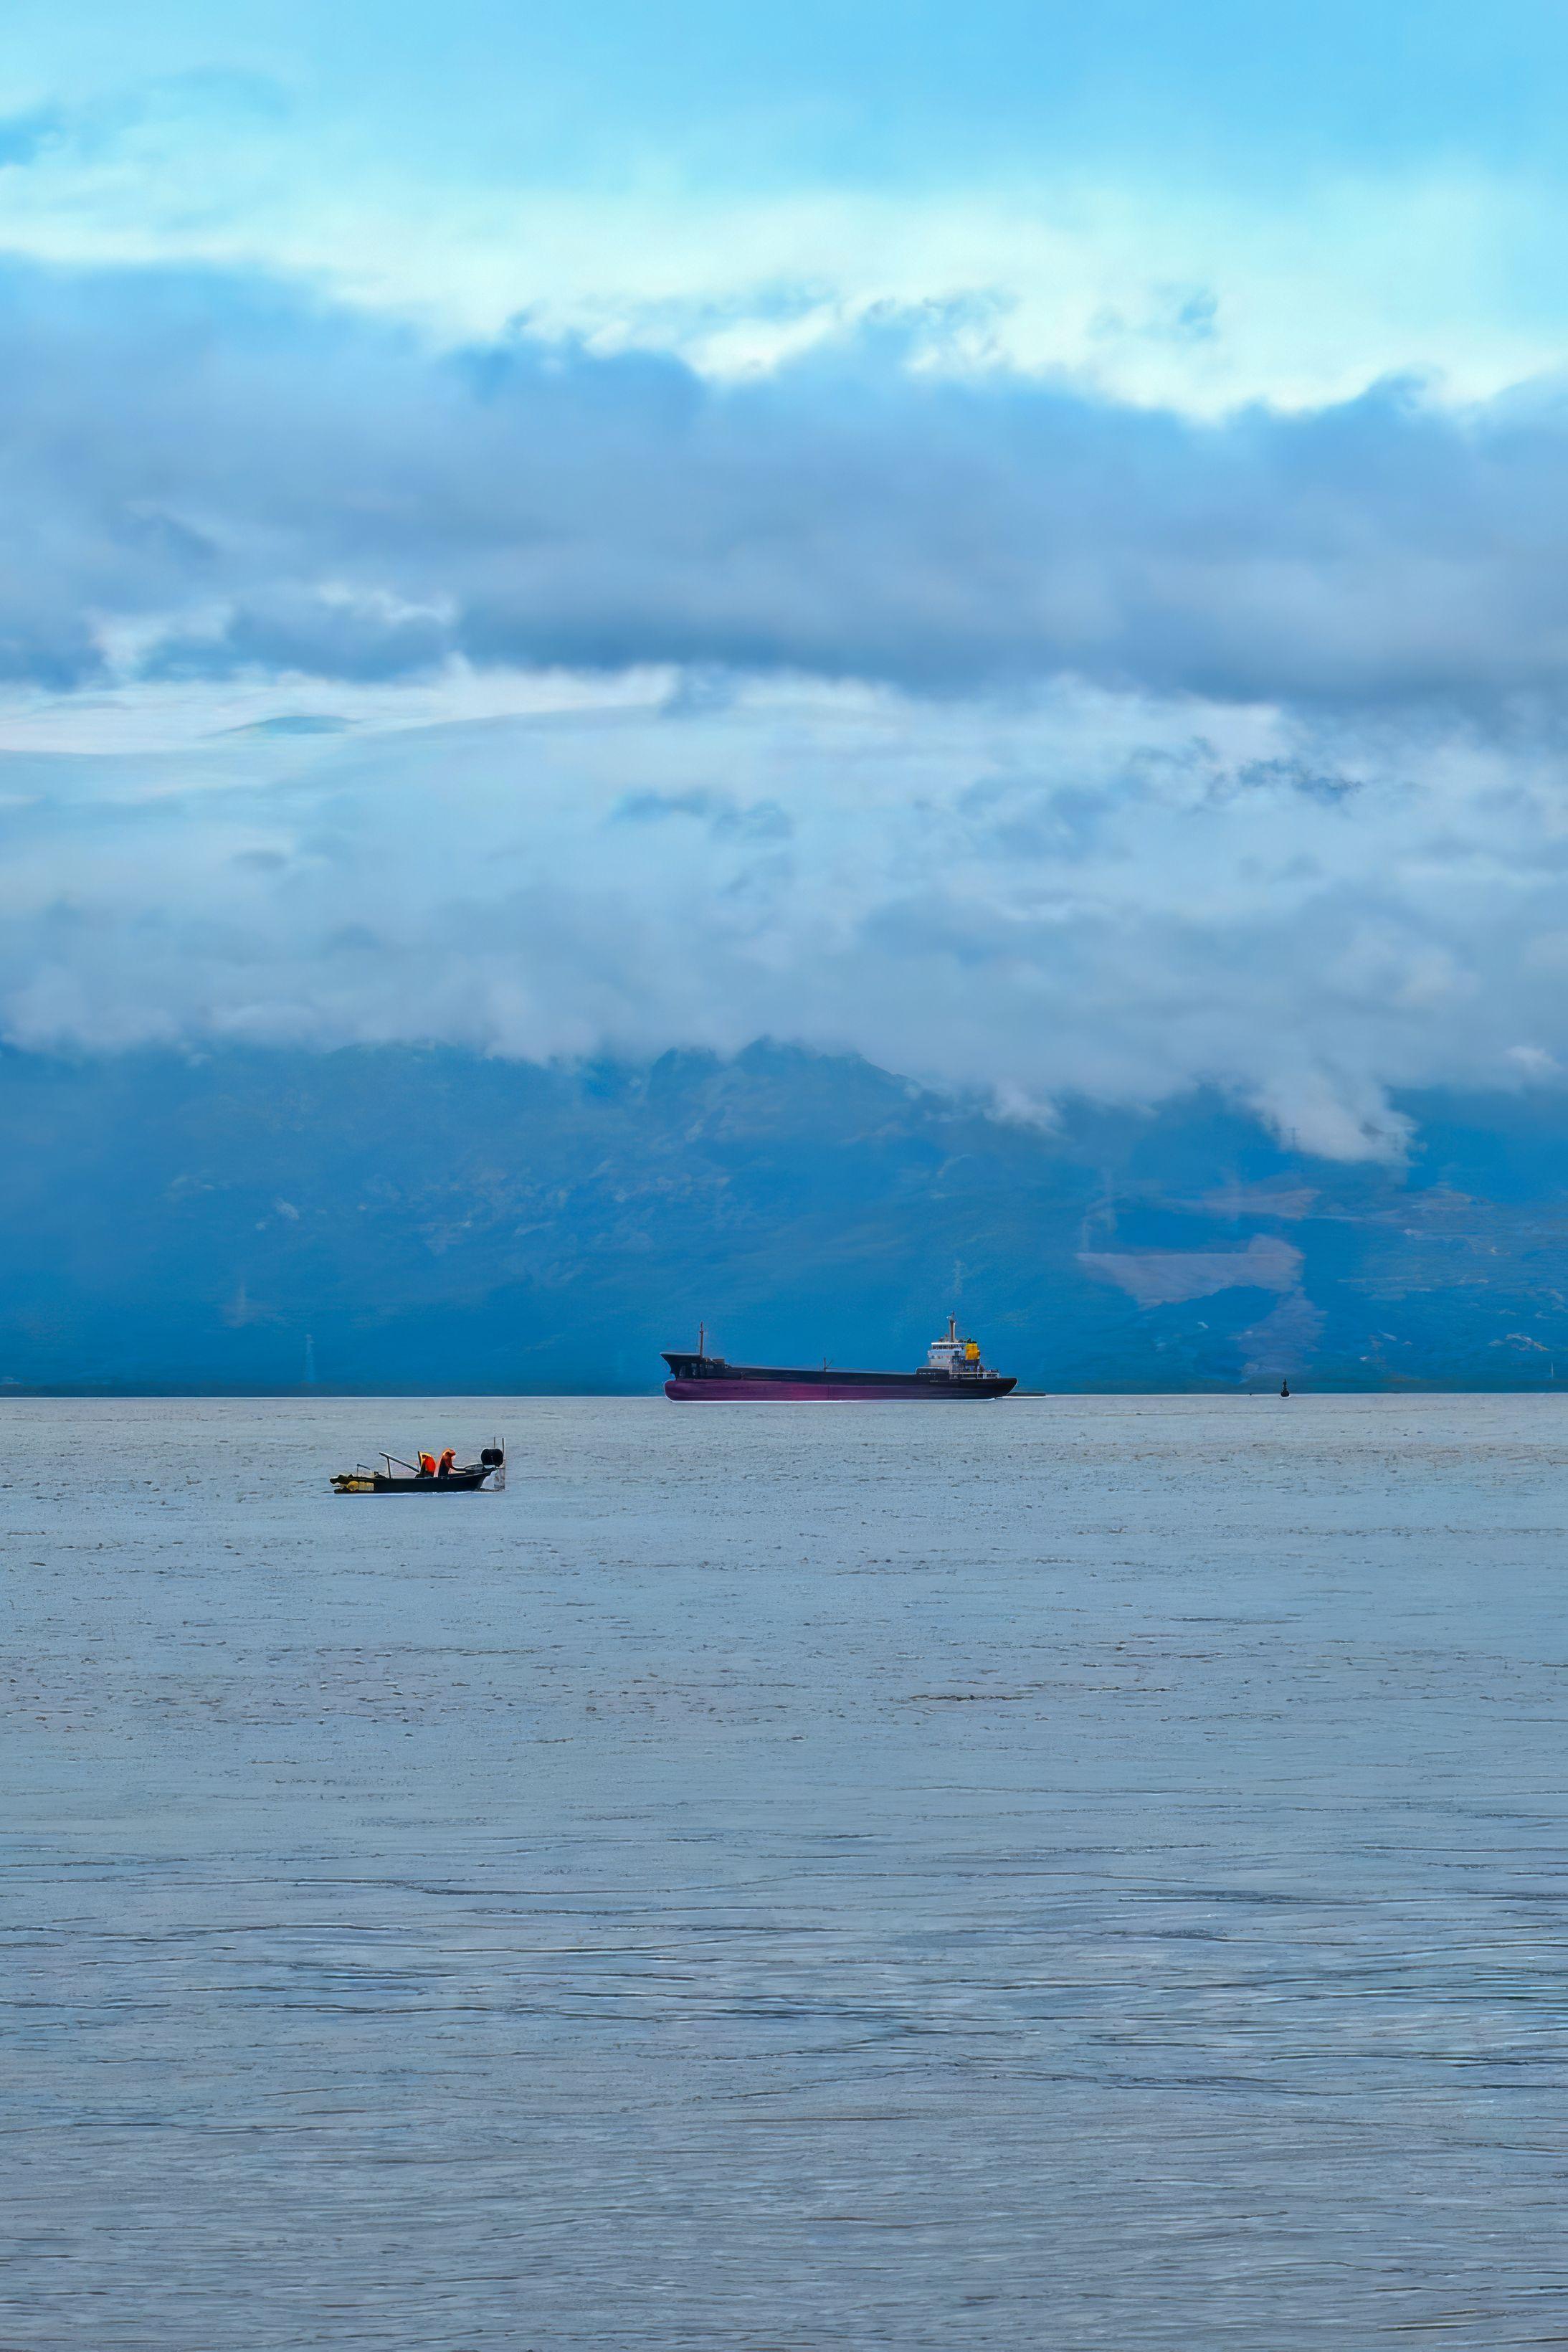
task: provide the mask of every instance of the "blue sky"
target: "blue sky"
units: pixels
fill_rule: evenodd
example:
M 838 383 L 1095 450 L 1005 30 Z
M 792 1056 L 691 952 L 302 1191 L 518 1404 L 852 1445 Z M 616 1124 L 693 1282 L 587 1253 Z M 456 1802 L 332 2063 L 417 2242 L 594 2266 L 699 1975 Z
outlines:
M 890 177 L 914 186 L 1052 160 L 1149 177 L 1174 160 L 1260 177 L 1462 157 L 1501 169 L 1560 158 L 1568 35 L 1559 8 L 1509 0 L 1486 11 L 1451 0 L 1385 0 L 1374 10 L 1349 0 L 1214 0 L 1177 8 L 1155 0 L 1105 0 L 1093 10 L 1047 0 L 985 0 L 961 10 L 925 0 L 797 0 L 789 7 L 734 8 L 718 0 L 675 0 L 655 11 L 628 0 L 569 10 L 465 0 L 436 7 L 349 0 L 327 12 L 308 1 L 215 12 L 166 0 L 129 11 L 107 0 L 83 0 L 66 23 L 57 7 L 19 0 L 7 13 L 7 71 L 23 103 L 101 104 L 181 77 L 255 83 L 314 132 L 334 124 L 356 147 L 388 142 L 441 177 L 467 169 L 486 179 L 600 182 L 629 164 L 713 173 L 733 185 L 820 175 L 873 186 Z
M 991 1096 L 1032 1118 L 1069 1088 L 1134 1101 L 1215 1082 L 1325 1152 L 1398 1155 L 1400 1086 L 1555 1087 L 1568 1061 L 1560 763 L 1568 622 L 1564 231 L 1568 16 L 1547 7 L 1169 5 L 392 7 L 15 7 L 0 71 L 0 1034 L 38 1047 L 194 1036 L 444 1036 L 539 1055 L 793 1034 Z

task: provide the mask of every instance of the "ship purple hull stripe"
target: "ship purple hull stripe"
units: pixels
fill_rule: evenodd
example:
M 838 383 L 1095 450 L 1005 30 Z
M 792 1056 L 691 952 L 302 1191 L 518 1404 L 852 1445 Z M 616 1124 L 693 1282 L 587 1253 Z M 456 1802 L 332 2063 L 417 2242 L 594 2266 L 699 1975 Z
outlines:
M 972 1392 L 935 1383 L 880 1387 L 869 1383 L 854 1385 L 706 1378 L 699 1380 L 670 1379 L 664 1385 L 664 1394 L 672 1401 L 709 1402 L 843 1402 L 951 1401 L 977 1402 L 998 1394 L 995 1386 L 981 1387 L 977 1381 Z

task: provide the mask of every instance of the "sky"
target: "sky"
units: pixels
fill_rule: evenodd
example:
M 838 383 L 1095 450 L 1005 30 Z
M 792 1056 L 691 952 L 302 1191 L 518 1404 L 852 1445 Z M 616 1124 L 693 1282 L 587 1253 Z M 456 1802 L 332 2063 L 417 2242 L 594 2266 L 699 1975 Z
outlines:
M 1218 1085 L 1308 1150 L 1396 1161 L 1411 1141 L 1404 1088 L 1558 1088 L 1568 1067 L 1564 657 L 1568 653 L 1568 15 L 1547 5 L 78 5 L 19 4 L 0 68 L 0 1040 L 43 1051 L 214 1040 L 430 1038 L 535 1057 L 784 1038 L 849 1051 L 1046 1123 L 1068 1093 L 1133 1104 Z

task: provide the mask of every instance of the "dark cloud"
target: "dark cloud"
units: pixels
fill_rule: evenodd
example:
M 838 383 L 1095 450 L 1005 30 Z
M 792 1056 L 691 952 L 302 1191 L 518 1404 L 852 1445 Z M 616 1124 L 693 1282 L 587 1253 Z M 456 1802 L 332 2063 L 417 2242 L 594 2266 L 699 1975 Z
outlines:
M 1271 789 L 1282 786 L 1333 805 L 1341 803 L 1362 788 L 1360 781 L 1336 772 L 1324 772 L 1298 759 L 1274 759 L 1247 762 L 1239 769 L 1236 781 L 1240 788 Z
M 12 263 L 0 275 L 0 677 L 64 687 L 93 677 L 118 622 L 149 673 L 193 677 L 267 669 L 366 681 L 423 673 L 448 659 L 610 670 L 648 662 L 875 679 L 936 694 L 980 691 L 1071 672 L 1111 686 L 1336 709 L 1557 700 L 1568 646 L 1568 416 L 1560 402 L 1517 399 L 1461 417 L 1395 383 L 1332 411 L 1199 423 L 999 373 L 959 382 L 914 369 L 893 325 L 761 379 L 716 386 L 668 357 L 600 354 L 519 336 L 484 352 L 434 355 L 411 335 L 257 279 L 127 270 L 72 278 Z

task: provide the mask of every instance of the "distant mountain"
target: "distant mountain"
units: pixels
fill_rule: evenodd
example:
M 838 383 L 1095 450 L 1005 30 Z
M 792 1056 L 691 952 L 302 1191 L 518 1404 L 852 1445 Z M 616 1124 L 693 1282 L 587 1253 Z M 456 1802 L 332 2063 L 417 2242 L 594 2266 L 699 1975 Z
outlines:
M 1149 1116 L 1071 1106 L 1049 1133 L 946 1100 L 863 1064 L 759 1045 L 732 1062 L 674 1054 L 647 1067 L 546 1068 L 406 1048 L 309 1055 L 230 1051 L 68 1061 L 0 1053 L 0 1380 L 12 1388 L 208 1390 L 482 1391 L 650 1391 L 662 1376 L 660 1348 L 692 1341 L 700 1317 L 717 1348 L 739 1359 L 896 1365 L 916 1361 L 951 1307 L 1024 1386 L 1073 1391 L 1302 1383 L 1514 1387 L 1568 1381 L 1568 1117 L 1548 1098 L 1406 1098 L 1420 1140 L 1407 1170 L 1306 1160 L 1217 1098 L 1191 1097 Z

